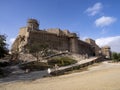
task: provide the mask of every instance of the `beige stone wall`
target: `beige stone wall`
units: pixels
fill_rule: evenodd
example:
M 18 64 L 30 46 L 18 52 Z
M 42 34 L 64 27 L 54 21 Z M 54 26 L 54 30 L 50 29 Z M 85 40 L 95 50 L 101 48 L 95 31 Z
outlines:
M 86 42 L 94 47 L 96 57 L 97 56 L 99 56 L 101 48 L 100 50 L 99 46 L 94 42 L 96 41 L 89 38 L 84 41 Z
M 68 37 L 64 36 L 58 36 L 55 34 L 49 33 L 45 31 L 31 31 L 29 35 L 30 35 L 29 39 L 29 43 L 31 44 L 36 43 L 43 43 L 48 44 L 50 49 L 55 49 L 61 51 L 65 51 L 69 49 L 69 42 Z
M 58 36 L 67 36 L 71 33 L 67 30 L 61 30 L 58 28 L 52 28 L 45 30 L 49 33 L 56 34 Z
M 22 51 L 23 48 L 24 50 L 24 45 L 29 44 L 29 45 L 36 44 L 36 43 L 39 44 L 46 44 L 48 45 L 50 49 L 61 51 L 68 51 L 73 53 L 84 54 L 93 55 L 94 51 L 92 47 L 91 48 L 91 44 L 89 44 L 80 40 L 78 40 L 78 38 L 75 33 L 71 33 L 67 31 L 63 31 L 67 33 L 65 34 L 63 34 L 61 30 L 54 30 L 57 32 L 53 33 L 49 31 L 41 30 L 29 30 L 29 28 L 21 28 L 19 34 L 19 35 L 15 41 L 12 47 L 13 52 L 14 51 L 18 49 L 20 49 L 17 51 Z M 24 40 L 23 40 L 20 38 L 24 37 Z M 55 33 L 60 33 L 60 32 L 62 33 L 58 35 L 58 34 Z M 53 28 L 52 31 L 54 31 Z
M 109 46 L 105 46 L 101 48 L 101 53 L 107 58 L 111 58 L 111 54 L 110 47 Z
M 24 36 L 28 36 L 26 35 L 30 32 L 28 32 L 28 28 L 27 27 L 24 27 L 20 28 L 20 30 L 18 34 L 19 35 Z
M 79 53 L 78 40 L 78 38 L 76 37 L 71 37 L 70 40 L 70 52 L 77 53 Z
M 92 46 L 92 45 L 89 44 L 83 41 L 79 40 L 79 53 L 83 55 L 88 54 L 86 55 L 93 56 L 94 56 L 95 52 Z
M 85 42 L 80 40 L 79 39 L 76 34 L 77 33 L 71 33 L 67 30 L 60 30 L 59 28 L 43 30 L 39 30 L 39 24 L 36 19 L 31 19 L 27 21 L 29 22 L 28 23 L 26 27 L 24 27 L 20 28 L 20 30 L 18 36 L 12 46 L 12 51 L 17 51 L 22 52 L 26 49 L 25 46 L 25 45 L 30 44 L 28 45 L 37 44 L 46 44 L 50 47 L 48 48 L 59 51 L 68 51 L 72 53 L 83 54 L 88 54 L 90 56 L 95 55 L 99 55 L 100 48 L 98 46 L 95 42 L 94 40 L 90 39 L 86 39 L 86 41 Z M 104 50 L 103 51 L 104 53 Z

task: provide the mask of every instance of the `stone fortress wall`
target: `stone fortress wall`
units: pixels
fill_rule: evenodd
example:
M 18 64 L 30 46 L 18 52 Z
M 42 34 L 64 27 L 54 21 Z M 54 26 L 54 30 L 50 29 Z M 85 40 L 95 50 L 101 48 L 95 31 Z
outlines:
M 86 39 L 86 41 L 83 41 L 78 38 L 80 37 L 77 37 L 76 33 L 71 33 L 67 30 L 62 30 L 58 28 L 53 28 L 45 30 L 40 30 L 39 28 L 39 24 L 37 20 L 33 19 L 29 19 L 27 23 L 27 26 L 25 27 L 20 28 L 20 32 L 19 32 L 18 36 L 12 46 L 12 50 L 11 48 L 12 53 L 17 52 L 15 51 L 20 52 L 24 52 L 24 54 L 26 49 L 25 46 L 26 44 L 30 44 L 28 45 L 35 44 L 46 44 L 48 45 L 50 49 L 60 51 L 65 51 L 78 54 L 86 54 L 90 56 L 92 56 L 99 55 L 101 48 L 96 44 L 94 40 L 90 39 Z M 103 49 L 101 52 L 104 51 Z M 109 51 L 111 49 L 107 50 Z M 108 55 L 108 51 L 107 54 Z M 105 52 L 104 54 L 106 54 Z

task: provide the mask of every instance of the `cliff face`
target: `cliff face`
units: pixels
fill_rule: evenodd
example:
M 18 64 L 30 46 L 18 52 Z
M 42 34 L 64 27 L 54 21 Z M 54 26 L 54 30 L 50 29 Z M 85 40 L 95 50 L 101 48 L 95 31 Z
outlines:
M 20 28 L 20 31 L 18 36 L 12 46 L 11 52 L 13 53 L 16 52 L 22 53 L 26 53 L 27 50 L 26 45 L 42 44 L 46 44 L 50 50 L 65 51 L 73 53 L 82 54 L 80 55 L 86 54 L 90 56 L 99 55 L 99 51 L 101 50 L 96 44 L 94 40 L 90 39 L 86 40 L 86 42 L 79 40 L 79 39 L 75 33 L 71 33 L 67 30 L 61 30 L 57 28 L 55 29 L 39 30 L 39 25 L 37 21 L 38 20 L 33 19 L 29 19 L 31 20 L 28 20 L 27 26 L 22 28 Z

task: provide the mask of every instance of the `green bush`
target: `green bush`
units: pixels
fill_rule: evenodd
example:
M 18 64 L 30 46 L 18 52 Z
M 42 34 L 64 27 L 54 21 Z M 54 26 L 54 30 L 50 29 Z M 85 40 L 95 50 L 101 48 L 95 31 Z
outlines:
M 75 64 L 77 61 L 68 57 L 56 57 L 58 58 L 54 58 L 48 61 L 48 64 L 54 66 L 56 64 L 59 66 L 65 66 L 73 64 Z
M 48 64 L 43 62 L 36 62 L 38 61 L 31 62 L 24 64 L 20 65 L 20 68 L 24 70 L 29 69 L 31 71 L 42 70 L 46 70 L 46 69 L 54 67 L 55 63 L 56 64 L 59 66 L 64 66 L 76 63 L 77 61 L 72 59 L 68 57 L 61 57 L 57 58 L 54 58 L 48 61 Z
M 24 70 L 27 69 L 31 70 L 30 71 L 43 70 L 44 70 L 50 67 L 47 63 L 40 62 L 34 61 L 35 62 L 31 62 L 24 64 L 20 65 L 20 68 Z

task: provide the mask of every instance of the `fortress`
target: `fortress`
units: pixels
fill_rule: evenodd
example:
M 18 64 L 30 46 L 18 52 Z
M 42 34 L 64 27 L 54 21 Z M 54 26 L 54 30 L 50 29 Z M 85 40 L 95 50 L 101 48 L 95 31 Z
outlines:
M 53 29 L 49 29 L 43 30 L 39 29 L 39 24 L 37 20 L 35 19 L 29 19 L 27 22 L 27 26 L 25 27 L 20 28 L 19 34 L 18 35 L 12 46 L 11 52 L 13 53 L 17 52 L 22 53 L 27 53 L 27 50 L 26 45 L 40 44 L 44 44 L 48 45 L 49 49 L 59 51 L 63 51 L 61 52 L 66 51 L 72 53 L 79 54 L 81 55 L 86 54 L 90 56 L 96 56 L 100 55 L 100 54 L 105 56 L 110 57 L 110 47 L 106 46 L 106 47 L 101 48 L 96 44 L 94 40 L 90 39 L 90 38 L 85 40 L 85 41 L 80 40 L 76 33 L 72 33 L 67 30 L 62 30 L 57 28 Z

